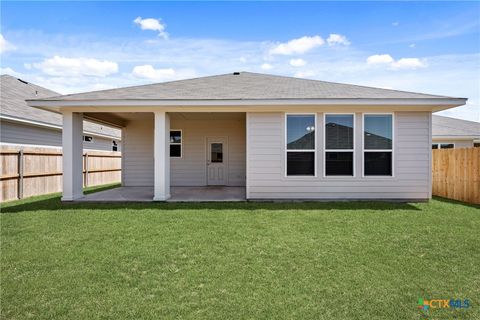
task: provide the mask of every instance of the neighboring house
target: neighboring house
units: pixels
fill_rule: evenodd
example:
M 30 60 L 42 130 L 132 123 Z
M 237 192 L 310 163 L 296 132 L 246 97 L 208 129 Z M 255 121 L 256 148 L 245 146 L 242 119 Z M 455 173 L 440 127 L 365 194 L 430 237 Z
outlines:
M 124 88 L 30 100 L 29 105 L 64 113 L 64 178 L 63 201 L 75 200 L 82 197 L 80 139 L 82 117 L 97 118 L 123 127 L 123 143 L 122 184 L 126 187 L 152 187 L 153 200 L 162 201 L 169 199 L 171 186 L 245 186 L 247 199 L 378 199 L 425 200 L 431 198 L 431 147 L 432 113 L 465 104 L 466 99 L 415 93 L 246 72 Z
M 44 98 L 58 95 L 60 94 L 37 85 L 35 85 L 9 75 L 1 75 L 0 99 L 0 143 L 4 145 L 8 144 L 19 145 L 37 146 L 62 147 L 62 115 L 50 111 L 32 108 L 27 105 L 26 99 Z M 83 125 L 83 148 L 87 149 L 116 151 L 120 151 L 120 145 L 121 131 L 120 129 L 85 121 Z
M 432 149 L 460 148 L 477 146 L 475 147 L 480 147 L 480 123 L 478 122 L 462 120 L 453 118 L 435 115 L 432 115 Z

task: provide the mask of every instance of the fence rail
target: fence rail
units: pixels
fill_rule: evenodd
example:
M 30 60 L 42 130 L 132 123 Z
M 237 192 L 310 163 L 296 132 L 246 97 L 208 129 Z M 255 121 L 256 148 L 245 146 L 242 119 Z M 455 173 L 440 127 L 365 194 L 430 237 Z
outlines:
M 461 148 L 457 149 L 444 149 L 432 150 L 433 154 L 432 161 L 432 194 L 447 198 L 476 204 L 480 204 L 480 148 Z
M 60 192 L 62 188 L 62 152 L 55 148 L 35 147 L 0 146 L 0 190 L 0 201 L 4 201 L 55 192 Z M 84 186 L 91 186 L 117 182 L 121 180 L 121 152 L 99 151 L 89 151 L 83 153 L 83 182 Z

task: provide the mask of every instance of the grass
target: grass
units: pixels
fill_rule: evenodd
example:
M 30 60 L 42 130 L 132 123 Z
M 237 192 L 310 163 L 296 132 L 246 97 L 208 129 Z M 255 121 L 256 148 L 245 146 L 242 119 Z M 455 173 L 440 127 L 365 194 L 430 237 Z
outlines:
M 1 218 L 1 315 L 2 319 L 174 319 L 257 319 L 261 318 L 294 319 L 439 319 L 449 318 L 480 319 L 480 207 L 435 198 L 429 203 L 412 204 L 369 202 L 311 203 L 237 203 L 61 204 L 57 194 L 3 204 Z M 464 310 L 442 309 L 422 311 L 417 309 L 418 298 L 469 299 L 473 307 Z

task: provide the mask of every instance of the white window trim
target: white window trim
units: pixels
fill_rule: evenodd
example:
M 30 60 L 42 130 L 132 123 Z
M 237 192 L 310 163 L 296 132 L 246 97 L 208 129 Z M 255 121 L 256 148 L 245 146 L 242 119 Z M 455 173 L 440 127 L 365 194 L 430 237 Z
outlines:
M 445 144 L 451 144 L 453 145 L 453 149 L 455 149 L 455 143 L 451 142 L 437 142 L 433 143 L 432 141 L 432 145 L 437 145 L 438 149 L 442 149 L 440 146 L 440 145 Z M 449 148 L 445 148 L 443 149 L 448 149 Z
M 395 114 L 392 112 L 379 112 L 377 113 L 362 113 L 362 178 L 373 179 L 391 179 L 395 177 L 395 135 Z M 364 127 L 365 121 L 365 116 L 369 115 L 391 115 L 392 119 L 392 145 L 391 149 L 365 149 Z M 392 161 L 391 165 L 392 175 L 365 175 L 365 167 L 364 156 L 365 152 L 392 152 Z
M 180 150 L 181 152 L 180 157 L 172 156 L 171 155 L 169 156 L 170 158 L 179 159 L 183 158 L 183 143 L 184 139 L 183 132 L 181 129 L 170 129 L 169 132 L 169 139 L 170 141 L 170 135 L 172 131 L 179 131 L 181 136 L 181 142 L 179 143 L 172 143 L 169 141 L 169 154 L 170 152 L 170 145 L 180 145 Z
M 82 135 L 82 138 L 83 142 L 90 143 L 94 143 L 94 137 L 90 135 Z M 85 140 L 85 137 L 89 137 L 92 139 L 89 141 Z
M 355 149 L 356 143 L 356 113 L 348 113 L 336 112 L 334 113 L 323 113 L 323 149 L 324 147 L 323 154 L 323 177 L 327 179 L 335 179 L 356 178 L 356 147 Z M 353 149 L 326 149 L 326 117 L 329 115 L 353 115 Z M 353 152 L 352 157 L 352 167 L 353 165 L 352 171 L 353 175 L 326 175 L 326 161 L 327 163 L 326 154 L 328 152 Z
M 300 178 L 317 178 L 317 139 L 318 141 L 317 132 L 317 113 L 285 113 L 284 116 L 284 177 L 291 179 Z M 287 134 L 288 134 L 287 129 L 287 120 L 289 115 L 295 115 L 314 116 L 315 133 L 314 138 L 314 149 L 306 149 L 308 150 L 302 149 L 303 150 L 295 149 L 287 149 L 287 141 L 288 143 Z M 287 152 L 314 152 L 314 175 L 287 175 Z

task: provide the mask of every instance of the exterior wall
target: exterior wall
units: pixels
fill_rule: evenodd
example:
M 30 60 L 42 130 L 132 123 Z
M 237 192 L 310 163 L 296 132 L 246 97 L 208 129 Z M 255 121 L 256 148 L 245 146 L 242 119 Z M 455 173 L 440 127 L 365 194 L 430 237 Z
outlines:
M 122 159 L 122 186 L 154 186 L 154 122 L 153 113 L 148 117 L 142 118 L 129 121 L 127 125 L 123 130 L 122 140 L 123 144 Z
M 474 146 L 473 139 L 472 140 L 468 140 L 448 139 L 436 139 L 434 136 L 432 139 L 432 143 L 454 143 L 454 147 L 457 148 L 469 148 Z
M 170 164 L 171 186 L 203 186 L 207 185 L 206 168 L 207 137 L 228 137 L 228 186 L 245 186 L 246 172 L 246 157 L 245 120 L 184 120 L 170 117 L 170 130 L 182 130 L 182 158 L 170 158 Z M 153 118 L 133 120 L 128 123 L 124 130 L 123 141 L 123 182 L 125 186 L 153 186 L 154 181 L 153 142 L 153 133 L 154 127 Z
M 430 198 L 431 186 L 430 180 L 431 174 L 431 143 L 430 139 L 431 125 L 431 116 L 429 112 L 394 112 L 394 160 L 393 177 L 362 177 L 362 113 L 355 113 L 355 130 L 354 177 L 324 177 L 323 150 L 323 113 L 317 113 L 317 123 L 316 127 L 317 149 L 316 177 L 285 177 L 285 113 L 247 113 L 247 130 L 248 134 L 247 149 L 247 199 L 417 199 L 421 200 Z
M 62 132 L 58 129 L 36 126 L 29 125 L 7 121 L 0 121 L 0 142 L 19 145 L 47 146 L 62 147 Z M 83 142 L 83 148 L 86 149 L 112 151 L 112 139 L 97 136 L 93 136 L 94 142 Z M 119 140 L 116 141 L 119 146 L 118 151 L 121 151 L 121 144 Z
M 191 120 L 171 119 L 171 130 L 177 129 L 182 130 L 183 140 L 182 150 L 183 154 L 182 158 L 171 158 L 171 186 L 205 186 L 207 183 L 206 161 L 207 157 L 207 137 L 226 137 L 228 146 L 228 186 L 245 186 L 246 181 L 246 143 L 245 118 L 237 120 L 230 119 L 228 120 Z

